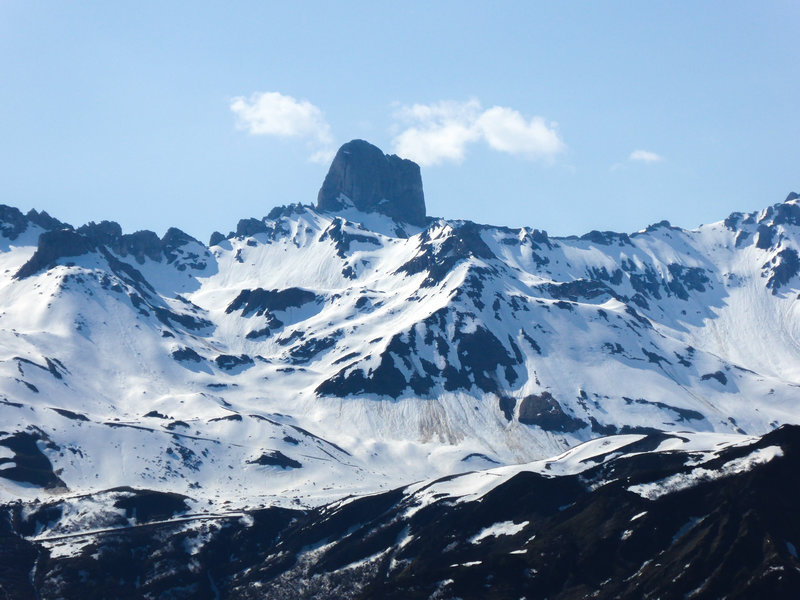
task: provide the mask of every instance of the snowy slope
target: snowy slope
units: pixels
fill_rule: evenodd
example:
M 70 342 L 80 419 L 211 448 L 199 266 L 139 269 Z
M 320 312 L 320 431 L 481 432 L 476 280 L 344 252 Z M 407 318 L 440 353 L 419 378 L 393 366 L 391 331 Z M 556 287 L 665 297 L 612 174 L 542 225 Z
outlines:
M 299 502 L 313 506 L 347 494 L 370 492 L 436 476 L 537 460 L 606 434 L 641 435 L 657 430 L 759 435 L 800 418 L 796 405 L 800 373 L 800 325 L 798 319 L 800 201 L 792 194 L 785 203 L 689 231 L 661 223 L 631 235 L 595 231 L 579 238 L 553 238 L 534 228 L 509 229 L 431 218 L 423 228 L 347 207 L 335 214 L 297 205 L 275 209 L 264 219 L 248 219 L 209 247 L 172 228 L 161 240 L 148 231 L 124 236 L 115 223 L 90 224 L 75 230 L 41 212 L 23 215 L 9 206 L 0 210 L 0 492 L 2 498 L 99 491 L 123 485 L 183 493 L 199 501 L 242 506 Z

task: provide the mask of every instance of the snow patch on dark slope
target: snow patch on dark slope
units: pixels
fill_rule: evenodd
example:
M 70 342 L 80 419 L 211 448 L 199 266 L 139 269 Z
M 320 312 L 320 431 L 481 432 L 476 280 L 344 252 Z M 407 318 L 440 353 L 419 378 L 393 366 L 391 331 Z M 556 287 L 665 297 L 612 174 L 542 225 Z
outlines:
M 358 598 L 467 598 L 543 596 L 554 598 L 639 598 L 660 589 L 675 597 L 792 597 L 800 581 L 796 567 L 800 524 L 795 507 L 800 438 L 797 427 L 784 427 L 761 438 L 717 437 L 709 450 L 708 433 L 629 435 L 595 440 L 548 460 L 448 477 L 362 497 L 348 498 L 313 509 L 272 507 L 216 512 L 192 503 L 188 497 L 145 489 L 117 488 L 86 498 L 64 497 L 37 504 L 14 504 L 0 508 L 0 533 L 6 553 L 0 572 L 2 588 L 18 596 L 117 597 Z M 35 573 L 36 577 L 13 577 L 14 573 Z

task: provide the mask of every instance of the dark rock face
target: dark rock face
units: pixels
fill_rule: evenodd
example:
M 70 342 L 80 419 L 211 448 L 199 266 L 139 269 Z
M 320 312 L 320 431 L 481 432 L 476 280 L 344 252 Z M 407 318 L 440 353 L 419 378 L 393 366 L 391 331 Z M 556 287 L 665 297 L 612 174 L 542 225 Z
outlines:
M 150 490 L 137 490 L 125 487 L 118 490 L 124 493 L 114 504 L 115 507 L 125 510 L 127 519 L 135 516 L 137 522 L 142 523 L 165 520 L 178 514 L 186 512 L 189 508 L 186 503 L 187 497 L 176 493 Z
M 210 237 L 209 243 L 209 247 L 212 246 L 217 245 L 227 238 L 220 232 L 214 231 Z
M 257 464 L 263 466 L 276 466 L 284 469 L 294 469 L 303 467 L 301 463 L 293 459 L 288 457 L 279 451 L 274 450 L 272 451 L 263 453 L 259 458 L 247 462 L 250 464 Z
M 513 419 L 514 409 L 516 405 L 516 398 L 505 396 L 499 398 L 499 407 L 507 421 L 511 421 Z
M 593 230 L 588 233 L 580 237 L 580 239 L 592 242 L 601 245 L 607 246 L 616 245 L 620 246 L 629 245 L 633 245 L 628 235 L 624 233 L 618 233 L 610 231 L 603 231 Z
M 705 381 L 713 378 L 720 382 L 723 385 L 727 385 L 727 377 L 721 371 L 717 371 L 713 373 L 707 373 L 701 376 L 701 380 Z
M 380 356 L 380 364 L 376 367 L 365 367 L 357 362 L 349 364 L 315 389 L 319 396 L 347 397 L 352 395 L 369 394 L 398 398 L 410 391 L 421 398 L 434 398 L 441 388 L 447 391 L 476 388 L 485 392 L 498 393 L 512 385 L 519 377 L 518 372 L 521 355 L 517 357 L 513 349 L 517 346 L 511 341 L 511 351 L 487 328 L 479 326 L 473 331 L 464 332 L 464 315 L 456 314 L 449 319 L 446 309 L 441 309 L 424 320 L 424 333 L 420 335 L 415 327 L 394 336 Z M 434 350 L 441 355 L 448 356 L 452 344 L 458 357 L 441 369 L 423 356 L 433 357 Z M 454 323 L 455 333 L 448 333 L 449 323 Z
M 379 246 L 382 244 L 373 236 L 357 234 L 346 230 L 345 223 L 341 218 L 337 217 L 333 221 L 329 227 L 323 232 L 319 239 L 320 241 L 331 240 L 335 245 L 338 257 L 346 258 L 351 249 L 352 244 L 358 242 Z
M 45 211 L 39 212 L 33 209 L 32 209 L 26 214 L 26 218 L 31 222 L 41 227 L 46 230 L 50 230 L 66 228 L 71 228 L 71 226 L 51 216 Z
M 129 255 L 133 256 L 139 264 L 143 264 L 145 257 L 155 261 L 160 262 L 162 252 L 161 241 L 154 232 L 147 230 L 143 230 L 130 234 L 126 234 L 121 236 L 118 246 L 111 248 L 118 254 L 124 257 Z
M 13 241 L 22 233 L 26 230 L 28 225 L 27 220 L 20 210 L 14 207 L 4 205 L 0 205 L 0 235 Z
M 762 224 L 758 228 L 755 244 L 757 248 L 767 250 L 773 245 L 774 230 Z
M 589 425 L 585 422 L 564 412 L 561 406 L 549 392 L 545 391 L 541 394 L 527 396 L 521 401 L 518 420 L 523 424 L 536 425 L 547 431 L 572 432 Z
M 203 359 L 197 352 L 190 348 L 182 348 L 176 350 L 172 352 L 171 356 L 177 361 L 183 361 L 202 362 Z
M 182 271 L 188 268 L 203 269 L 207 266 L 206 258 L 208 254 L 205 250 L 195 251 L 183 247 L 194 242 L 202 247 L 198 240 L 176 228 L 170 228 L 160 240 L 154 231 L 144 230 L 129 234 L 122 234 L 121 226 L 114 221 L 91 222 L 76 229 L 55 219 L 44 212 L 30 211 L 25 217 L 16 209 L 0 205 L 0 235 L 13 240 L 26 230 L 29 221 L 43 228 L 53 227 L 40 235 L 37 250 L 28 262 L 23 265 L 15 275 L 18 280 L 53 267 L 60 258 L 78 256 L 97 251 L 103 254 L 111 264 L 127 270 L 133 268 L 108 254 L 109 250 L 119 257 L 131 256 L 141 265 L 147 258 L 160 263 L 165 256 L 169 264 L 181 259 L 178 270 Z
M 37 445 L 37 441 L 48 441 L 42 433 L 17 432 L 0 440 L 0 444 L 13 454 L 12 458 L 6 457 L 0 458 L 0 465 L 4 465 L 0 473 L 0 477 L 9 480 L 29 484 L 47 489 L 60 488 L 66 489 L 66 484 L 56 475 L 48 458 Z
M 39 238 L 37 250 L 28 262 L 21 267 L 14 277 L 18 279 L 22 279 L 41 270 L 50 268 L 55 265 L 58 259 L 64 257 L 72 257 L 86 254 L 95 249 L 91 241 L 84 236 L 70 229 L 63 229 L 43 233 Z
M 261 316 L 268 312 L 283 311 L 292 307 L 297 308 L 318 298 L 313 292 L 299 288 L 292 287 L 281 290 L 265 290 L 261 288 L 252 289 L 244 289 L 231 303 L 226 309 L 226 313 L 229 314 L 238 310 L 242 310 L 242 317 L 248 317 L 252 315 Z
M 259 233 L 263 233 L 267 232 L 267 228 L 263 221 L 255 218 L 248 218 L 246 219 L 241 219 L 237 225 L 236 236 L 241 237 L 246 237 L 255 235 Z
M 800 258 L 796 250 L 792 248 L 786 248 L 782 250 L 767 263 L 762 266 L 762 277 L 768 277 L 767 287 L 771 289 L 774 296 L 779 292 L 780 288 L 788 284 L 790 280 L 800 272 Z
M 77 232 L 88 238 L 97 244 L 114 245 L 122 235 L 122 230 L 120 225 L 115 222 L 105 220 L 99 223 L 91 222 L 78 228 Z
M 426 213 L 420 169 L 415 162 L 392 155 L 386 155 L 378 148 L 363 140 L 354 140 L 343 145 L 336 154 L 318 195 L 317 205 L 320 210 L 335 211 L 344 208 L 339 195 L 345 195 L 360 211 L 381 213 L 403 222 L 423 226 L 426 220 Z
M 254 360 L 248 355 L 243 354 L 239 356 L 233 355 L 220 355 L 215 360 L 216 364 L 221 368 L 227 370 L 231 370 L 237 367 L 245 366 L 251 366 L 254 364 Z
M 193 242 L 200 244 L 199 241 L 177 228 L 171 226 L 160 240 L 163 251 L 168 258 L 174 255 L 175 251 L 182 246 Z
M 66 229 L 71 229 L 73 227 L 52 217 L 46 212 L 42 211 L 41 213 L 32 209 L 27 214 L 23 214 L 18 208 L 0 204 L 0 236 L 5 237 L 10 240 L 16 240 L 20 234 L 24 233 L 28 228 L 29 224 L 37 225 L 45 230 Z

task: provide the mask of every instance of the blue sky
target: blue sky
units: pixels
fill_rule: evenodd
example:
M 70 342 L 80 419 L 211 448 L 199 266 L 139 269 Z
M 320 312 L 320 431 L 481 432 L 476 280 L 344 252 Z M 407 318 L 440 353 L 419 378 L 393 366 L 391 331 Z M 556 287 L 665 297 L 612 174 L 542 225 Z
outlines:
M 800 191 L 800 63 L 797 42 L 800 6 L 796 1 L 754 2 L 363 2 L 48 2 L 0 0 L 0 203 L 44 210 L 75 225 L 105 219 L 119 220 L 126 232 L 149 227 L 161 234 L 172 224 L 204 240 L 215 228 L 227 233 L 241 217 L 263 216 L 276 204 L 315 202 L 332 149 L 359 137 L 420 162 L 429 214 L 506 225 L 539 227 L 559 236 L 596 229 L 634 231 L 663 218 L 686 228 L 718 220 L 735 210 L 755 210 L 783 200 L 790 190 Z

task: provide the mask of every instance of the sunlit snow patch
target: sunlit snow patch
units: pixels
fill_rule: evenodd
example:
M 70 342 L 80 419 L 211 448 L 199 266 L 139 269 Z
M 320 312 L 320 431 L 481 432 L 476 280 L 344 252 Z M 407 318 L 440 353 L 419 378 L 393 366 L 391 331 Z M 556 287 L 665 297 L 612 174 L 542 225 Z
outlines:
M 628 490 L 650 500 L 654 500 L 668 494 L 684 490 L 704 482 L 710 481 L 750 470 L 758 465 L 764 464 L 775 458 L 783 455 L 782 449 L 776 445 L 757 450 L 744 457 L 732 460 L 718 469 L 712 470 L 701 468 L 697 468 L 688 473 L 676 474 L 659 481 L 631 486 Z
M 498 537 L 502 535 L 510 536 L 515 535 L 524 529 L 529 524 L 529 520 L 518 524 L 511 521 L 505 521 L 496 523 L 484 529 L 470 539 L 470 543 L 477 544 L 488 537 Z

